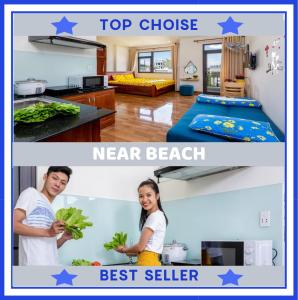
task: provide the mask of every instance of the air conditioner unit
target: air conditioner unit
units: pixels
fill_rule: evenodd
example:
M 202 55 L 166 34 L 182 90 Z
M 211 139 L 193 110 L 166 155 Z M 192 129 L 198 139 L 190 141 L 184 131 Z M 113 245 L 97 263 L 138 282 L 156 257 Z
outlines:
M 158 169 L 154 171 L 154 174 L 158 179 L 163 178 L 169 178 L 179 180 L 188 180 L 196 178 L 203 177 L 211 175 L 229 171 L 241 168 L 245 168 L 241 166 L 208 166 L 180 167 L 182 166 L 178 167 L 177 166 L 173 167 L 169 166 L 170 167 L 163 167 Z

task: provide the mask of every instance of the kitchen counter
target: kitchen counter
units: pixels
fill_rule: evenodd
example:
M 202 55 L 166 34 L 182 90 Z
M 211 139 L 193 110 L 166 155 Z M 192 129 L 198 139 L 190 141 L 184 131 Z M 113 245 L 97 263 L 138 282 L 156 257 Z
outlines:
M 115 88 L 107 86 L 103 87 L 84 89 L 80 89 L 76 87 L 64 85 L 65 86 L 58 86 L 48 87 L 45 91 L 45 95 L 57 97 L 66 100 L 80 103 L 97 107 L 99 109 L 109 109 L 115 111 Z M 115 123 L 115 114 L 113 114 L 102 118 L 100 122 L 100 128 L 103 129 L 112 125 Z
M 57 97 L 60 96 L 73 96 L 91 92 L 99 92 L 104 91 L 113 90 L 116 88 L 111 86 L 102 87 L 91 89 L 87 89 L 83 90 L 78 88 L 73 88 L 66 86 L 57 86 L 55 87 L 50 87 L 45 90 L 44 95 L 53 96 Z
M 171 265 L 172 264 L 174 266 L 201 266 L 201 260 L 197 259 L 193 259 L 189 260 L 175 261 L 172 261 Z
M 80 107 L 80 114 L 76 116 L 58 116 L 47 120 L 41 123 L 18 124 L 14 126 L 14 142 L 27 142 L 50 141 L 66 142 L 87 141 L 100 141 L 100 126 L 98 123 L 100 119 L 115 113 L 115 110 L 105 109 L 97 109 L 96 107 L 79 103 L 76 103 L 48 96 L 39 96 L 39 98 L 52 100 L 57 102 L 74 104 Z M 18 102 L 18 99 L 14 100 Z

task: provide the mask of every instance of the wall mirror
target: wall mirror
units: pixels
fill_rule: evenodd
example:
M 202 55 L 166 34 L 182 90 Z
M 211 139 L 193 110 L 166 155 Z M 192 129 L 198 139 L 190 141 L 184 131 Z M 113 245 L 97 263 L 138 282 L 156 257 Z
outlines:
M 197 72 L 197 68 L 192 61 L 189 61 L 185 67 L 184 70 L 185 73 L 191 75 L 195 74 Z

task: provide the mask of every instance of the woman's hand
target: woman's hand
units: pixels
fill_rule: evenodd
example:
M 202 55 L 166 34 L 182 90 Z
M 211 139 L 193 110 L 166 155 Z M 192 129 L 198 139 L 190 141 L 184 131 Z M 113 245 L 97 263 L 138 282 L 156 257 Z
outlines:
M 121 245 L 116 248 L 114 250 L 120 253 L 125 253 L 127 248 L 126 246 Z

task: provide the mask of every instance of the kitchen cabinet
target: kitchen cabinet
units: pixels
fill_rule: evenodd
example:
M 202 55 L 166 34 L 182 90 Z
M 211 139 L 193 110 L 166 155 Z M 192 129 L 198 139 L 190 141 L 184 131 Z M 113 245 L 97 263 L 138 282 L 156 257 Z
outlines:
M 14 129 L 14 141 L 17 142 L 100 142 L 101 140 L 100 134 L 101 130 L 101 120 L 108 116 L 112 115 L 116 112 L 113 110 L 104 108 L 99 109 L 90 103 L 93 101 L 92 97 L 83 97 L 77 93 L 77 94 L 66 97 L 74 102 L 67 101 L 60 98 L 56 98 L 47 96 L 40 96 L 39 100 L 48 100 L 60 103 L 67 103 L 69 104 L 74 103 L 80 107 L 80 115 L 70 116 L 59 115 L 39 123 L 29 123 L 31 124 L 19 123 L 15 124 Z
M 99 48 L 98 47 L 96 56 L 97 58 L 97 75 L 105 75 L 106 73 L 106 48 Z
M 85 104 L 97 107 L 97 109 L 101 109 L 104 108 L 108 109 L 115 110 L 115 92 L 113 88 L 110 89 L 102 90 L 94 92 L 88 92 L 74 95 L 62 96 L 63 99 L 77 102 L 83 104 Z M 101 119 L 100 124 L 100 128 L 102 129 L 107 127 L 115 123 L 115 116 L 116 115 L 112 114 Z
M 62 133 L 55 135 L 44 140 L 42 141 L 45 142 L 99 142 L 101 141 L 100 132 L 100 120 L 90 122 L 82 125 L 76 128 L 68 130 Z

